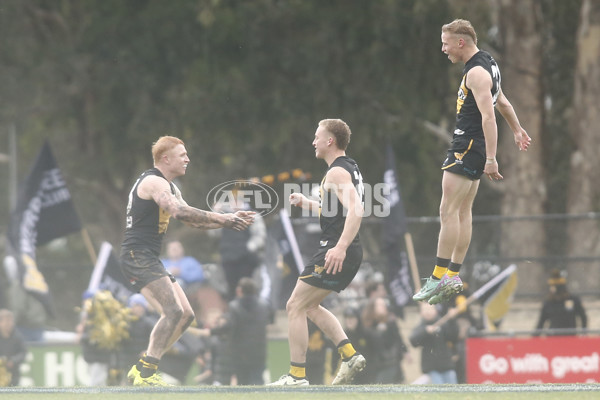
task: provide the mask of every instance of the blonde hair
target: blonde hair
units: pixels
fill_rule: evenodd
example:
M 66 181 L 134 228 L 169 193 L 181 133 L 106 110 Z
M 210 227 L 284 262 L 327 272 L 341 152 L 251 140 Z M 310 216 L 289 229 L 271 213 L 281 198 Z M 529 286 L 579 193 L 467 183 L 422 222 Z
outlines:
M 475 45 L 477 45 L 477 35 L 472 25 L 468 20 L 460 19 L 456 19 L 449 23 L 442 26 L 442 32 L 458 35 L 464 35 L 470 37 Z
M 340 119 L 325 119 L 320 121 L 318 125 L 323 127 L 332 134 L 335 138 L 337 147 L 342 150 L 346 150 L 347 147 L 350 141 L 351 131 L 349 127 L 345 122 Z
M 180 144 L 185 144 L 182 140 L 176 137 L 172 136 L 161 136 L 152 146 L 152 153 L 154 164 L 157 164 L 164 154 L 175 147 Z

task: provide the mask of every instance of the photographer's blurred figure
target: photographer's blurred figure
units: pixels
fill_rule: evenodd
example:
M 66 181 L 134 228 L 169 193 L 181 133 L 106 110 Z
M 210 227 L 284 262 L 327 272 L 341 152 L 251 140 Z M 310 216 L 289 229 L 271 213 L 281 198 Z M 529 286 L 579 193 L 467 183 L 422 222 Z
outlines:
M 410 338 L 410 343 L 415 347 L 421 347 L 421 368 L 424 375 L 427 379 L 427 383 L 436 384 L 457 384 L 457 378 L 454 359 L 454 343 L 458 340 L 459 330 L 456 322 L 453 318 L 438 326 L 436 323 L 441 317 L 438 307 L 424 303 L 420 305 L 421 323 L 413 329 Z
M 8 283 L 7 294 L 6 292 L 7 308 L 11 310 L 15 321 L 16 328 L 26 342 L 43 342 L 45 329 L 48 316 L 46 309 L 40 300 L 39 300 L 24 288 L 19 276 L 19 268 L 18 263 L 15 257 L 9 255 L 3 259 L 4 269 Z
M 376 296 L 370 298 L 363 311 L 362 319 L 366 331 L 372 342 L 370 364 L 371 362 L 372 383 L 379 384 L 392 384 L 403 383 L 404 379 L 404 372 L 402 368 L 402 361 L 407 351 L 407 347 L 402 337 L 398 327 L 396 318 L 390 309 L 388 299 Z
M 24 361 L 27 354 L 27 350 L 24 339 L 15 328 L 15 321 L 13 313 L 9 310 L 5 309 L 0 309 L 0 372 L 5 372 L 0 375 L 0 386 L 18 386 L 20 378 L 20 366 Z
M 230 349 L 232 353 L 232 365 L 237 384 L 242 385 L 264 385 L 263 373 L 266 368 L 267 346 L 267 325 L 272 324 L 274 320 L 274 310 L 267 302 L 258 296 L 258 286 L 251 278 L 242 277 L 236 288 L 236 298 L 229 303 L 229 309 L 220 325 L 202 331 L 203 336 L 218 335 L 228 335 Z
M 266 227 L 262 218 L 258 213 L 254 217 L 254 222 L 247 230 L 241 231 L 236 231 L 224 229 L 219 230 L 221 235 L 219 244 L 219 248 L 221 263 L 228 287 L 228 300 L 231 301 L 236 297 L 236 289 L 240 280 L 245 277 L 252 277 L 254 273 L 263 262 L 263 252 L 267 238 Z M 217 211 L 227 212 L 250 211 L 250 205 L 244 200 L 242 192 L 236 191 L 228 203 L 216 204 L 213 208 Z
M 554 268 L 548 281 L 549 289 L 549 295 L 543 304 L 537 326 L 537 330 L 543 330 L 547 326 L 550 330 L 571 329 L 575 329 L 578 327 L 577 320 L 579 320 L 579 328 L 587 329 L 587 315 L 579 297 L 570 293 L 567 288 L 566 272 Z M 560 332 L 548 332 L 551 334 L 560 334 Z M 574 332 L 569 332 L 566 334 L 571 334 Z

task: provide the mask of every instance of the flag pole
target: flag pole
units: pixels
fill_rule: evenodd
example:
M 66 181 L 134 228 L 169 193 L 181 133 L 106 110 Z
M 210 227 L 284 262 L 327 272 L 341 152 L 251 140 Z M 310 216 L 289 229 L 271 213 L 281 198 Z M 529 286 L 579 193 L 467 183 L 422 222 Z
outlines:
M 414 288 L 415 292 L 418 292 L 421 288 L 417 263 L 412 239 L 412 235 L 408 232 L 404 233 L 404 237 L 407 253 L 411 270 L 411 275 L 413 280 Z
M 290 219 L 287 209 L 283 207 L 280 212 L 281 221 L 286 235 L 290 245 L 293 257 L 295 261 L 299 275 L 303 272 L 304 265 L 300 250 L 297 241 Z
M 93 245 L 88 232 L 84 227 L 81 231 L 81 234 L 86 248 L 92 262 L 95 266 L 97 260 L 97 256 Z
M 102 279 L 102 276 L 106 267 L 108 259 L 112 250 L 112 246 L 107 242 L 103 242 L 100 249 L 99 259 L 95 262 L 94 267 L 88 286 L 88 291 L 93 292 L 98 289 L 99 286 Z

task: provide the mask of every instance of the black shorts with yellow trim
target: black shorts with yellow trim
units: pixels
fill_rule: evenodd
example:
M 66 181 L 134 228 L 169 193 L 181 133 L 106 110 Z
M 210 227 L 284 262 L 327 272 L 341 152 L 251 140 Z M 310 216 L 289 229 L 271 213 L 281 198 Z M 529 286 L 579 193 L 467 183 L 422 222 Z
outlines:
M 177 281 L 172 274 L 166 270 L 164 266 L 158 257 L 150 251 L 142 249 L 123 249 L 120 258 L 120 264 L 121 270 L 124 276 L 128 281 L 131 289 L 137 292 L 150 283 L 167 275 L 173 283 Z
M 444 162 L 441 169 L 450 172 L 462 175 L 472 180 L 479 180 L 484 170 L 486 158 L 480 151 L 481 146 L 485 149 L 485 143 L 479 139 L 470 139 L 467 141 L 461 141 L 464 146 L 461 146 L 457 141 L 453 141 L 453 148 L 448 150 L 447 157 Z
M 334 274 L 327 274 L 324 269 L 325 262 L 324 258 L 328 250 L 334 247 L 335 243 L 327 242 L 321 242 L 321 246 L 300 275 L 299 279 L 312 286 L 334 291 L 338 293 L 349 285 L 356 275 L 362 262 L 363 254 L 363 250 L 360 242 L 354 243 L 347 248 L 346 257 L 343 263 L 341 272 Z

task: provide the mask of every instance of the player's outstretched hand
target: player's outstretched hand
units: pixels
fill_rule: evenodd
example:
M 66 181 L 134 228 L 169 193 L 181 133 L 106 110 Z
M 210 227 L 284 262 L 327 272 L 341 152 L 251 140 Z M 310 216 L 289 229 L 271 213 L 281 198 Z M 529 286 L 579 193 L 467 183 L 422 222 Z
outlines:
M 235 230 L 240 231 L 247 229 L 254 221 L 254 217 L 256 213 L 253 211 L 238 211 L 233 214 L 227 214 L 228 220 L 224 226 Z
M 289 203 L 294 206 L 301 207 L 302 207 L 304 202 L 306 198 L 303 194 L 299 193 L 291 193 L 289 197 Z

